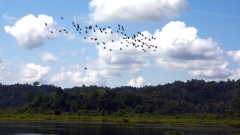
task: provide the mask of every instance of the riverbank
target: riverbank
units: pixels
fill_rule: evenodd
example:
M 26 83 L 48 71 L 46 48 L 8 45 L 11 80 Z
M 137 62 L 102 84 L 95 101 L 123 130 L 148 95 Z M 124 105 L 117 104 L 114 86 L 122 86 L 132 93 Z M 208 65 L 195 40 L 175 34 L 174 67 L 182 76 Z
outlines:
M 176 125 L 196 126 L 207 125 L 228 125 L 236 127 L 240 127 L 240 119 L 232 119 L 228 118 L 224 119 L 223 118 L 219 119 L 215 119 L 203 118 L 199 119 L 193 118 L 178 118 L 170 116 L 164 116 L 154 117 L 146 116 L 126 117 L 105 116 L 85 116 L 65 115 L 59 115 L 61 116 L 55 115 L 43 115 L 35 114 L 37 115 L 23 114 L 0 114 L 0 121 L 51 121 L 96 121 L 107 122 L 128 123 L 132 123 L 151 124 L 155 124 Z

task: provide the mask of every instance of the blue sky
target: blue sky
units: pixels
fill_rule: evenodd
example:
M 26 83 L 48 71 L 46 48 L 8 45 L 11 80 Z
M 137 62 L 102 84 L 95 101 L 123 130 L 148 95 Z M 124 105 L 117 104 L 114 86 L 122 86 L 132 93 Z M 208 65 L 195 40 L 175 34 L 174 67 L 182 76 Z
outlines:
M 121 0 L 73 0 L 70 2 L 65 0 L 61 1 L 53 0 L 49 1 L 31 0 L 0 0 L 0 82 L 4 84 L 27 83 L 32 83 L 37 81 L 43 84 L 51 84 L 63 87 L 71 87 L 84 85 L 93 85 L 113 87 L 129 85 L 139 87 L 147 85 L 156 85 L 174 82 L 176 80 L 185 81 L 191 79 L 203 79 L 207 81 L 217 81 L 231 79 L 239 80 L 240 74 L 240 13 L 240 1 L 236 0 L 203 0 L 199 1 L 193 0 L 129 0 L 125 1 Z M 80 35 L 72 23 L 79 24 L 82 30 Z M 118 25 L 125 27 L 123 33 L 117 33 Z M 102 34 L 98 28 L 106 28 L 107 34 Z M 94 28 L 85 33 L 85 27 L 90 25 Z M 124 38 L 126 37 L 131 37 L 127 42 Z M 91 38 L 97 38 L 97 41 L 92 41 Z M 63 33 L 63 28 L 69 32 Z M 133 35 L 140 35 L 133 39 Z M 151 37 L 156 38 L 150 41 Z M 101 45 L 96 45 L 98 41 Z M 142 43 L 146 45 L 141 47 Z M 132 42 L 137 45 L 133 46 Z M 138 33 L 139 31 L 144 37 Z

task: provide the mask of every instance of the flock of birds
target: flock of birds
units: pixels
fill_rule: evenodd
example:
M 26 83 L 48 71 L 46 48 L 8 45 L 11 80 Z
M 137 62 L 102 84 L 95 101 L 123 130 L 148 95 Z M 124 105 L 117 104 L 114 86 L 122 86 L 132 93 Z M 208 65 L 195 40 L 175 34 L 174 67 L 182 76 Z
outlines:
M 157 47 L 157 46 L 149 44 L 151 40 L 156 40 L 156 38 L 152 36 L 150 37 L 146 36 L 142 33 L 138 31 L 137 34 L 133 34 L 132 38 L 131 36 L 130 38 L 126 33 L 125 35 L 125 31 L 124 27 L 119 24 L 118 25 L 116 32 L 119 34 L 121 34 L 121 36 L 122 40 L 115 40 L 113 39 L 110 41 L 105 42 L 101 41 L 96 37 L 88 37 L 89 33 L 94 32 L 99 32 L 106 35 L 109 34 L 114 34 L 115 32 L 113 32 L 110 26 L 102 28 L 97 25 L 92 25 L 81 27 L 80 26 L 80 25 L 74 22 L 72 22 L 72 24 L 76 31 L 77 32 L 81 35 L 83 36 L 84 40 L 90 40 L 90 39 L 98 45 L 100 45 L 104 48 L 102 49 L 109 49 L 109 51 L 113 51 L 112 47 L 108 48 L 106 46 L 107 42 L 119 42 L 123 45 L 127 47 L 129 47 L 131 46 L 135 48 L 139 48 L 144 52 L 148 51 L 149 50 L 156 51 Z M 49 31 L 52 33 L 56 32 L 63 33 L 68 33 L 68 31 L 64 28 L 65 29 L 60 29 L 57 31 Z M 123 50 L 123 47 L 121 46 L 118 47 L 120 48 L 118 49 Z M 45 26 L 49 26 L 48 25 L 45 21 Z M 65 18 L 61 17 L 62 20 Z M 85 69 L 86 70 L 87 70 L 86 66 Z

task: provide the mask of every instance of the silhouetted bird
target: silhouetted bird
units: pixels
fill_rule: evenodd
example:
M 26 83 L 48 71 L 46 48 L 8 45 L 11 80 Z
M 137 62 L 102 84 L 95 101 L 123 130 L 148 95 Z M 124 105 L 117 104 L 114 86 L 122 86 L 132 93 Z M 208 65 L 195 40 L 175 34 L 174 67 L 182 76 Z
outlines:
M 87 70 L 86 66 L 84 69 Z
M 47 26 L 47 23 L 45 23 L 45 26 Z
M 63 17 L 60 18 L 63 19 Z
M 86 37 L 83 38 L 86 39 Z
M 53 33 L 53 31 L 49 31 L 52 33 Z
M 58 31 L 61 32 L 61 30 Z
M 99 27 L 97 25 L 94 26 Z
M 97 39 L 98 38 L 93 39 L 96 41 Z

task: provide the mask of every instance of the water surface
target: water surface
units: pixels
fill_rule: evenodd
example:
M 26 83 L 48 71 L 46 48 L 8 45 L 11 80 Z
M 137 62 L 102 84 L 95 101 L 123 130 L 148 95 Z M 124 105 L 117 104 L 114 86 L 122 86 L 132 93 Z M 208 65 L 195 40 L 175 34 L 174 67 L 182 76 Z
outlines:
M 228 126 L 204 126 L 196 127 L 178 126 L 162 125 L 140 124 L 113 123 L 105 122 L 72 122 L 54 121 L 48 122 L 0 122 L 0 135 L 165 135 L 165 132 L 174 131 L 181 131 L 185 133 L 185 135 L 214 135 L 212 134 L 221 135 L 233 135 L 240 134 L 240 129 Z

